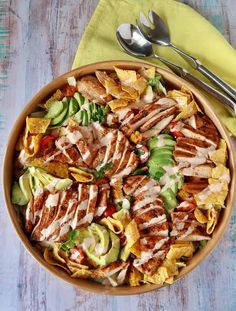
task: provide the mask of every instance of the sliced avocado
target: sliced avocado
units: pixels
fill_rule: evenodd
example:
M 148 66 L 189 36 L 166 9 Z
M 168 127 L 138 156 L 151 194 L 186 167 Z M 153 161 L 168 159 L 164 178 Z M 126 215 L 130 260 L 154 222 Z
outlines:
M 51 118 L 51 119 L 55 118 L 61 114 L 64 108 L 63 102 L 61 101 L 55 101 L 51 103 L 48 110 L 47 115 L 46 113 L 45 118 Z
M 82 124 L 83 126 L 87 126 L 88 124 L 88 114 L 86 110 L 83 110 L 83 115 Z
M 84 104 L 84 102 L 85 98 L 78 92 L 77 91 L 74 95 L 74 97 L 78 103 L 80 107 Z
M 78 103 L 76 99 L 72 97 L 70 100 L 69 104 L 68 113 L 68 117 L 71 117 L 72 115 L 76 114 L 79 109 L 79 107 Z
M 148 171 L 149 173 L 153 178 L 153 179 L 158 180 L 165 174 L 165 170 L 162 168 L 158 166 L 150 166 Z
M 160 158 L 154 158 L 156 159 L 150 158 L 149 161 L 147 163 L 148 166 L 162 166 L 160 167 L 167 166 L 173 166 L 175 164 L 174 160 L 170 159 L 172 158 L 158 157 Z
M 32 184 L 33 183 L 29 180 L 32 178 L 30 174 L 28 173 L 24 173 L 19 179 L 19 184 L 20 188 L 28 202 L 32 197 L 32 193 L 30 184 Z
M 104 265 L 106 265 L 117 260 L 118 258 L 119 253 L 120 249 L 120 241 L 119 237 L 115 235 L 112 231 L 110 231 L 111 247 L 107 254 L 106 254 L 103 256 L 101 256 L 101 260 L 104 261 Z
M 175 193 L 174 193 L 171 188 L 167 189 L 163 192 L 161 192 L 161 196 L 164 202 L 164 207 L 166 210 L 167 211 L 172 210 L 177 206 L 177 202 Z
M 68 108 L 68 103 L 67 99 L 63 99 L 62 103 L 63 105 L 63 109 L 59 115 L 51 120 L 51 125 L 57 125 L 61 124 L 64 120 L 67 114 Z
M 22 206 L 26 205 L 28 203 L 28 199 L 25 196 L 18 183 L 16 182 L 15 181 L 12 187 L 12 194 L 11 199 L 13 204 L 16 204 Z
M 74 116 L 74 118 L 80 125 L 82 123 L 84 111 L 82 110 L 78 111 Z
M 175 141 L 172 137 L 171 135 L 167 134 L 160 134 L 159 136 L 152 138 L 148 141 L 148 145 L 149 149 L 158 148 L 160 148 L 166 146 L 173 146 L 175 145 Z M 158 146 L 158 145 L 161 141 L 163 146 Z
M 67 178 L 63 179 L 62 179 L 58 181 L 55 187 L 56 190 L 65 190 L 69 188 L 71 186 L 73 182 L 71 179 Z
M 154 148 L 151 153 L 151 158 L 156 159 L 154 158 L 162 157 L 166 157 L 164 158 L 169 157 L 171 160 L 172 158 L 172 150 L 169 150 L 165 148 Z

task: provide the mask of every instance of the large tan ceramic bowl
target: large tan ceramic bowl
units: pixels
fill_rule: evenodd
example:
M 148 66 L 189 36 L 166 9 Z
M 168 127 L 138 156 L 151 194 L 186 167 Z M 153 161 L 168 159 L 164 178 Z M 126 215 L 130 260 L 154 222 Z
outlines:
M 162 286 L 154 285 L 145 285 L 138 287 L 121 286 L 114 288 L 108 286 L 104 286 L 98 283 L 87 280 L 77 279 L 73 279 L 65 272 L 60 269 L 45 262 L 41 253 L 31 244 L 23 230 L 18 219 L 10 198 L 12 180 L 13 160 L 14 150 L 17 139 L 24 126 L 26 116 L 37 109 L 37 105 L 45 101 L 53 93 L 59 88 L 62 88 L 67 82 L 67 77 L 74 76 L 78 79 L 81 76 L 92 73 L 96 70 L 112 70 L 114 65 L 124 69 L 139 69 L 142 67 L 151 67 L 148 64 L 139 62 L 117 61 L 107 61 L 93 64 L 81 67 L 63 75 L 53 81 L 47 85 L 36 94 L 25 107 L 16 122 L 11 132 L 6 149 L 3 170 L 3 183 L 6 206 L 9 212 L 10 218 L 17 233 L 24 246 L 35 259 L 40 264 L 56 276 L 79 288 L 97 293 L 115 295 L 124 295 L 139 294 L 160 288 Z M 184 80 L 169 72 L 161 68 L 157 68 L 158 72 L 162 75 L 166 83 L 176 88 L 180 88 L 182 85 L 186 85 L 193 93 L 204 112 L 210 117 L 218 129 L 221 135 L 226 141 L 228 146 L 229 156 L 228 165 L 231 172 L 231 180 L 229 194 L 226 201 L 226 208 L 222 211 L 219 223 L 213 234 L 212 239 L 208 242 L 206 247 L 197 253 L 188 263 L 186 267 L 182 269 L 176 279 L 180 279 L 200 264 L 213 249 L 219 241 L 225 230 L 233 207 L 235 188 L 235 177 L 236 175 L 233 148 L 228 133 L 212 109 L 204 96 L 196 89 Z

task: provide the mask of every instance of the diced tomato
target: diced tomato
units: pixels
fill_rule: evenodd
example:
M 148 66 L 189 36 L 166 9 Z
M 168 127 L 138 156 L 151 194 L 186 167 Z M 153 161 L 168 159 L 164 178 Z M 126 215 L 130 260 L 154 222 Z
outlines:
M 86 254 L 85 253 L 80 246 L 77 246 L 72 249 L 70 249 L 70 253 L 71 253 L 70 259 L 75 262 L 80 264 L 83 263 L 84 259 L 86 258 Z
M 170 126 L 170 130 L 171 134 L 174 138 L 183 137 L 185 136 L 181 133 L 181 132 L 174 129 L 177 124 L 177 121 L 172 121 L 174 122 L 171 122 Z
M 106 178 L 98 178 L 100 179 L 96 180 L 95 184 L 98 186 L 101 186 L 109 183 L 108 179 Z
M 44 153 L 53 146 L 54 146 L 54 142 L 56 138 L 55 136 L 47 135 L 48 136 L 44 136 L 41 141 L 40 144 L 40 148 L 43 153 Z
M 63 95 L 63 96 L 68 97 L 73 97 L 76 91 L 77 91 L 77 87 L 73 86 L 72 86 L 68 84 L 68 85 L 65 86 L 62 91 Z
M 108 204 L 107 208 L 104 213 L 104 217 L 112 217 L 113 214 L 117 211 L 115 205 L 111 204 Z

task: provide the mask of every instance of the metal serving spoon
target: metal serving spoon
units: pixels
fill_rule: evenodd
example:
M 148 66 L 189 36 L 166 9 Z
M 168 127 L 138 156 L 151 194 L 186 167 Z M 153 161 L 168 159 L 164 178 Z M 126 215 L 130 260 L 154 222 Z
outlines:
M 200 87 L 213 96 L 219 100 L 229 110 L 232 115 L 236 115 L 236 103 L 230 98 L 213 87 L 195 77 L 191 74 L 185 69 L 180 66 L 169 61 L 159 56 L 154 52 L 152 44 L 147 40 L 143 37 L 137 26 L 130 24 L 123 24 L 118 27 L 116 33 L 117 39 L 120 45 L 129 55 L 134 56 L 138 58 L 153 58 L 157 59 L 166 65 L 174 72 L 181 77 L 195 85 Z
M 137 21 L 138 26 L 143 36 L 150 42 L 155 43 L 159 45 L 173 48 L 176 52 L 182 56 L 192 67 L 200 72 L 205 76 L 212 82 L 219 87 L 236 101 L 236 90 L 231 86 L 215 74 L 208 69 L 203 65 L 202 65 L 200 61 L 177 47 L 171 42 L 169 31 L 166 25 L 162 19 L 153 11 L 150 11 L 147 19 L 142 11 Z

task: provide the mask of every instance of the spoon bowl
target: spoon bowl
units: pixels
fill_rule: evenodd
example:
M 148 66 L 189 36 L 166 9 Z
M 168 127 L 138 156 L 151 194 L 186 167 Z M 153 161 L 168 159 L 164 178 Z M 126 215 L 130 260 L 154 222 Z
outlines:
M 137 26 L 136 26 L 132 24 L 121 24 L 118 28 L 116 32 L 117 39 L 122 48 L 129 54 L 133 56 L 140 57 L 154 57 L 154 53 L 153 48 L 151 43 L 143 37 Z

